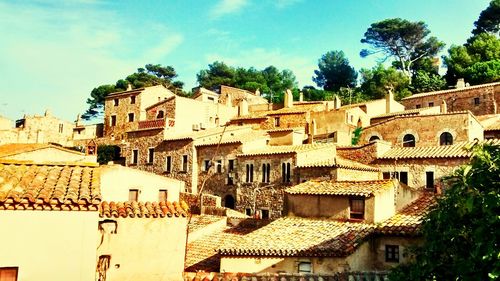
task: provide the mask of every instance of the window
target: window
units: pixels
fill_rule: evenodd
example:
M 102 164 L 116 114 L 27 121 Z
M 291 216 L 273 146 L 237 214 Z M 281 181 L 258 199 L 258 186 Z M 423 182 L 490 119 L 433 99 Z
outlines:
M 312 273 L 312 267 L 311 262 L 302 261 L 298 263 L 298 273 Z
M 171 156 L 167 156 L 166 159 L 166 173 L 171 173 L 172 162 L 172 158 Z
M 275 127 L 279 127 L 280 125 L 280 117 L 275 117 L 274 120 L 274 125 Z
M 434 102 L 429 102 L 428 105 L 429 107 L 433 107 L 434 106 Z
M 162 110 L 158 111 L 156 118 L 157 119 L 163 119 L 164 117 L 164 112 L 165 111 Z
M 399 262 L 399 246 L 397 245 L 385 245 L 385 258 L 386 262 Z
M 216 172 L 218 173 L 222 173 L 222 159 L 221 161 L 220 159 L 216 161 Z
M 139 190 L 137 189 L 130 189 L 129 192 L 129 201 L 138 201 Z
M 270 181 L 270 164 L 268 163 L 266 164 L 262 164 L 262 182 L 265 183 L 269 183 Z
M 111 118 L 110 123 L 111 121 L 111 126 L 116 126 L 116 115 L 112 115 Z
M 354 118 L 353 120 L 354 116 L 352 115 L 350 115 L 350 123 L 353 123 Z
M 148 163 L 153 163 L 154 161 L 154 148 L 149 148 L 148 151 Z
M 416 106 L 417 109 L 421 108 L 421 106 L 422 105 L 418 104 Z
M 282 182 L 285 183 L 290 183 L 291 181 L 291 164 L 289 163 L 282 163 Z
M 134 113 L 129 113 L 128 116 L 128 122 L 134 122 Z
M 182 170 L 183 172 L 187 172 L 188 170 L 188 155 L 183 155 L 182 158 Z
M 404 171 L 405 172 L 401 171 L 403 172 L 399 172 L 399 181 L 407 185 L 408 185 L 408 172 Z
M 212 97 L 207 97 L 208 100 L 213 102 L 216 100 Z
M 434 172 L 432 171 L 427 171 L 426 174 L 426 188 L 428 188 L 433 189 L 434 187 Z
M 476 106 L 480 104 L 480 99 L 481 98 L 478 97 L 474 98 L 474 105 L 476 105 Z
M 250 208 L 246 208 L 245 210 L 245 214 L 248 216 L 252 216 L 252 209 Z
M 391 176 L 390 172 L 383 172 L 383 179 L 390 179 L 391 177 Z
M 114 106 L 118 106 L 119 104 L 119 99 L 114 99 Z
M 252 183 L 253 181 L 253 164 L 246 164 L 246 182 L 248 183 Z
M 229 159 L 228 162 L 228 172 L 233 172 L 235 167 L 235 160 L 233 159 Z
M 403 138 L 403 147 L 415 147 L 415 136 L 411 134 L 406 134 Z
M 364 219 L 364 213 L 365 205 L 364 198 L 351 198 L 349 199 L 350 207 L 350 219 Z
M 136 149 L 132 150 L 132 162 L 130 163 L 134 164 L 138 164 L 138 151 L 139 150 Z
M 227 185 L 234 185 L 234 181 L 232 176 L 228 174 L 227 177 Z
M 453 143 L 453 136 L 448 132 L 443 132 L 440 136 L 440 145 L 452 145 Z
M 159 202 L 163 202 L 167 201 L 168 195 L 168 191 L 165 189 L 160 189 L 159 191 L 158 200 Z
M 265 209 L 262 209 L 260 210 L 261 214 L 261 218 L 263 219 L 267 219 L 271 218 L 269 216 L 269 210 Z
M 136 102 L 136 97 L 137 96 L 133 95 L 131 96 L 130 97 L 130 104 L 135 104 Z
M 204 160 L 204 164 L 203 168 L 204 166 L 204 171 L 209 171 L 210 167 L 210 162 L 212 161 L 208 160 Z
M 63 124 L 59 124 L 58 132 L 61 133 L 63 133 Z
M 374 141 L 379 140 L 381 139 L 377 136 L 372 136 L 371 138 L 370 136 L 369 142 L 373 142 Z
M 0 281 L 17 281 L 18 275 L 18 267 L 4 267 L 0 268 Z

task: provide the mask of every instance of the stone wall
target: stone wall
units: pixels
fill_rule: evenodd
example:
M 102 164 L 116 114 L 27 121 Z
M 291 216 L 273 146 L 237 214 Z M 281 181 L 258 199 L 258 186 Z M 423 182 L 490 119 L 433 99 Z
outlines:
M 304 128 L 307 126 L 309 118 L 309 113 L 308 112 L 304 113 L 295 113 L 279 114 L 275 114 L 269 115 L 268 119 L 261 125 L 261 129 L 267 129 L 290 128 L 294 128 L 299 127 Z M 279 126 L 275 126 L 275 122 L 276 118 L 279 118 Z
M 447 102 L 447 111 L 459 111 L 470 110 L 474 115 L 499 114 L 498 103 L 500 99 L 500 83 L 489 84 L 474 86 L 469 88 L 467 87 L 460 89 L 440 91 L 435 94 L 425 95 L 421 96 L 417 95 L 406 98 L 401 101 L 406 109 L 414 109 L 418 107 L 429 107 L 430 102 L 436 105 L 440 105 L 443 99 Z M 475 98 L 479 98 L 479 104 L 475 104 Z
M 398 146 L 402 146 L 403 139 L 406 134 L 412 134 L 415 138 L 415 146 L 435 146 L 440 144 L 440 135 L 444 132 L 449 132 L 453 137 L 453 143 L 465 141 L 472 141 L 476 138 L 482 141 L 483 137 L 483 129 L 479 122 L 468 112 L 453 113 L 430 115 L 408 116 L 401 116 L 364 128 L 360 140 L 360 144 L 364 144 L 368 143 L 371 137 L 376 136 L 383 140 L 388 141 Z
M 104 136 L 119 140 L 126 139 L 126 131 L 137 130 L 138 126 L 138 122 L 140 119 L 140 113 L 141 95 L 137 92 L 131 92 L 127 94 L 118 95 L 109 97 L 105 101 L 104 133 Z M 116 125 L 112 127 L 112 116 L 116 116 Z M 128 114 L 134 114 L 134 118 L 132 122 L 129 122 L 129 118 Z M 132 103 L 131 95 L 135 97 L 135 103 Z M 118 105 L 114 104 L 117 99 Z
M 196 273 L 192 272 L 184 272 L 184 281 L 196 281 L 200 280 L 209 281 L 252 281 L 256 280 L 263 281 L 309 281 L 342 281 L 359 280 L 372 281 L 385 280 L 387 273 L 380 271 L 374 272 L 343 272 L 327 274 L 314 274 L 270 273 L 256 273 L 252 274 L 248 273 L 212 273 L 200 272 Z

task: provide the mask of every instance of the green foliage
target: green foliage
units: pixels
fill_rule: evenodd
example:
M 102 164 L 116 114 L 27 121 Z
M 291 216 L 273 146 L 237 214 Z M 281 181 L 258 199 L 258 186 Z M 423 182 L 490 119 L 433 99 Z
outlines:
M 119 160 L 120 158 L 120 147 L 115 145 L 99 145 L 97 149 L 97 162 L 100 164 L 106 164 L 110 161 Z
M 226 65 L 225 63 L 217 61 L 208 65 L 208 69 L 202 70 L 197 74 L 197 80 L 200 85 L 208 89 L 212 89 L 220 85 L 230 86 L 248 90 L 253 92 L 258 89 L 261 91 L 261 94 L 274 102 L 281 102 L 283 99 L 283 94 L 286 89 L 293 89 L 297 88 L 296 78 L 292 71 L 286 69 L 281 71 L 272 65 L 262 70 L 258 70 L 252 67 L 248 68 L 236 68 Z
M 399 100 L 411 94 L 408 88 L 409 86 L 409 79 L 403 74 L 392 67 L 385 68 L 381 63 L 372 69 L 360 69 L 361 79 L 361 85 L 360 87 L 364 95 L 370 100 L 384 98 L 390 88 L 392 88 L 396 99 Z
M 417 71 L 413 79 L 413 82 L 410 88 L 413 93 L 429 92 L 434 91 L 441 90 L 446 88 L 446 82 L 444 78 L 437 74 L 430 73 L 425 71 Z
M 500 208 L 500 146 L 490 146 L 486 145 L 474 147 L 470 164 L 460 167 L 451 177 L 446 180 L 447 188 L 442 198 L 438 200 L 438 204 L 426 217 L 422 226 L 423 245 L 413 251 L 414 261 L 408 264 L 395 268 L 389 275 L 389 280 L 498 280 L 500 275 Z
M 471 37 L 465 45 L 461 46 L 453 46 L 448 50 L 449 56 L 443 57 L 444 62 L 447 67 L 446 79 L 449 85 L 455 85 L 457 78 L 463 78 L 468 82 L 472 84 L 479 84 L 491 82 L 500 81 L 500 70 L 499 66 L 500 56 L 500 39 L 494 35 L 486 33 L 482 33 L 478 35 Z
M 330 51 L 325 54 L 319 59 L 318 64 L 319 69 L 314 71 L 316 76 L 312 79 L 318 86 L 328 91 L 338 91 L 342 87 L 355 87 L 356 85 L 357 73 L 353 67 L 349 65 L 349 62 L 343 51 Z
M 493 33 L 498 35 L 500 28 L 500 0 L 492 0 L 487 8 L 481 12 L 478 21 L 474 22 L 475 28 L 472 32 L 475 36 L 485 32 Z
M 104 106 L 105 97 L 111 93 L 126 90 L 129 84 L 131 85 L 133 89 L 157 85 L 162 85 L 177 94 L 182 95 L 186 95 L 182 90 L 183 82 L 174 80 L 177 76 L 177 74 L 172 66 L 162 66 L 159 64 L 154 65 L 152 64 L 148 64 L 143 68 L 138 68 L 137 72 L 129 75 L 124 79 L 118 80 L 114 85 L 108 84 L 99 86 L 91 91 L 90 98 L 87 99 L 87 104 L 90 106 L 82 116 L 85 121 L 102 115 Z
M 362 127 L 356 127 L 358 128 L 354 129 L 352 138 L 351 139 L 351 144 L 353 145 L 357 145 L 359 142 L 363 128 L 362 130 Z
M 410 84 L 413 72 L 418 69 L 412 68 L 419 60 L 423 60 L 435 57 L 446 45 L 435 37 L 428 37 L 430 31 L 424 22 L 412 22 L 399 18 L 393 18 L 374 23 L 369 27 L 365 33 L 361 43 L 365 43 L 370 45 L 372 49 L 364 49 L 359 53 L 363 57 L 379 53 L 383 54 L 383 62 L 390 57 L 395 58 L 397 62 L 395 66 L 401 70 L 409 79 Z

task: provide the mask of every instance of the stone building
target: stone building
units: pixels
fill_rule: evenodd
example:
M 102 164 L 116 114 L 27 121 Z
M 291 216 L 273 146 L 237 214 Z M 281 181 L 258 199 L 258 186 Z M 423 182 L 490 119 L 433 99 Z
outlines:
M 0 116 L 0 131 L 7 130 L 13 128 L 13 124 L 12 120 L 9 119 L 1 115 Z
M 407 116 L 403 115 L 394 117 L 367 127 L 363 128 L 360 140 L 360 144 L 364 144 L 376 140 L 384 140 L 392 143 L 397 146 L 414 147 L 425 146 L 448 145 L 458 142 L 478 140 L 483 140 L 483 128 L 477 118 L 468 111 L 464 112 L 453 112 L 436 114 L 414 115 Z
M 394 101 L 394 97 L 393 92 L 389 91 L 385 98 L 381 99 L 373 100 L 355 104 L 345 105 L 339 108 L 344 109 L 354 108 L 357 107 L 364 111 L 369 118 L 371 118 L 383 114 L 402 111 L 406 108 L 403 105 L 395 100 Z
M 500 114 L 494 114 L 490 115 L 486 115 L 480 116 L 477 117 L 481 124 L 484 128 L 484 138 L 487 139 L 500 139 Z
M 405 110 L 378 115 L 371 118 L 370 119 L 370 125 L 374 125 L 374 124 L 382 122 L 396 116 L 414 116 L 428 114 L 433 114 L 446 113 L 445 109 L 446 105 L 445 104 L 441 106 L 438 106 L 428 107 L 422 108 Z
M 434 106 L 439 104 L 444 100 L 448 106 L 448 111 L 470 111 L 476 116 L 488 114 L 495 114 L 500 113 L 498 107 L 499 107 L 498 103 L 500 99 L 500 82 L 484 84 L 466 87 L 463 79 L 458 81 L 456 89 L 445 90 L 423 93 L 416 94 L 402 99 L 401 102 L 405 107 L 407 109 L 414 109 Z

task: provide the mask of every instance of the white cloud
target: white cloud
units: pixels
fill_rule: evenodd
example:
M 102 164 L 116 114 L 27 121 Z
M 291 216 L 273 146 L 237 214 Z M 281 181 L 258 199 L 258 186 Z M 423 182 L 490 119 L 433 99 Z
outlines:
M 210 17 L 213 19 L 219 18 L 226 15 L 235 13 L 239 12 L 242 8 L 248 4 L 248 0 L 220 0 L 219 3 L 214 6 L 210 11 Z
M 145 53 L 143 61 L 152 62 L 156 62 L 166 56 L 178 47 L 184 41 L 184 37 L 180 34 L 174 34 L 165 38 L 148 50 Z

